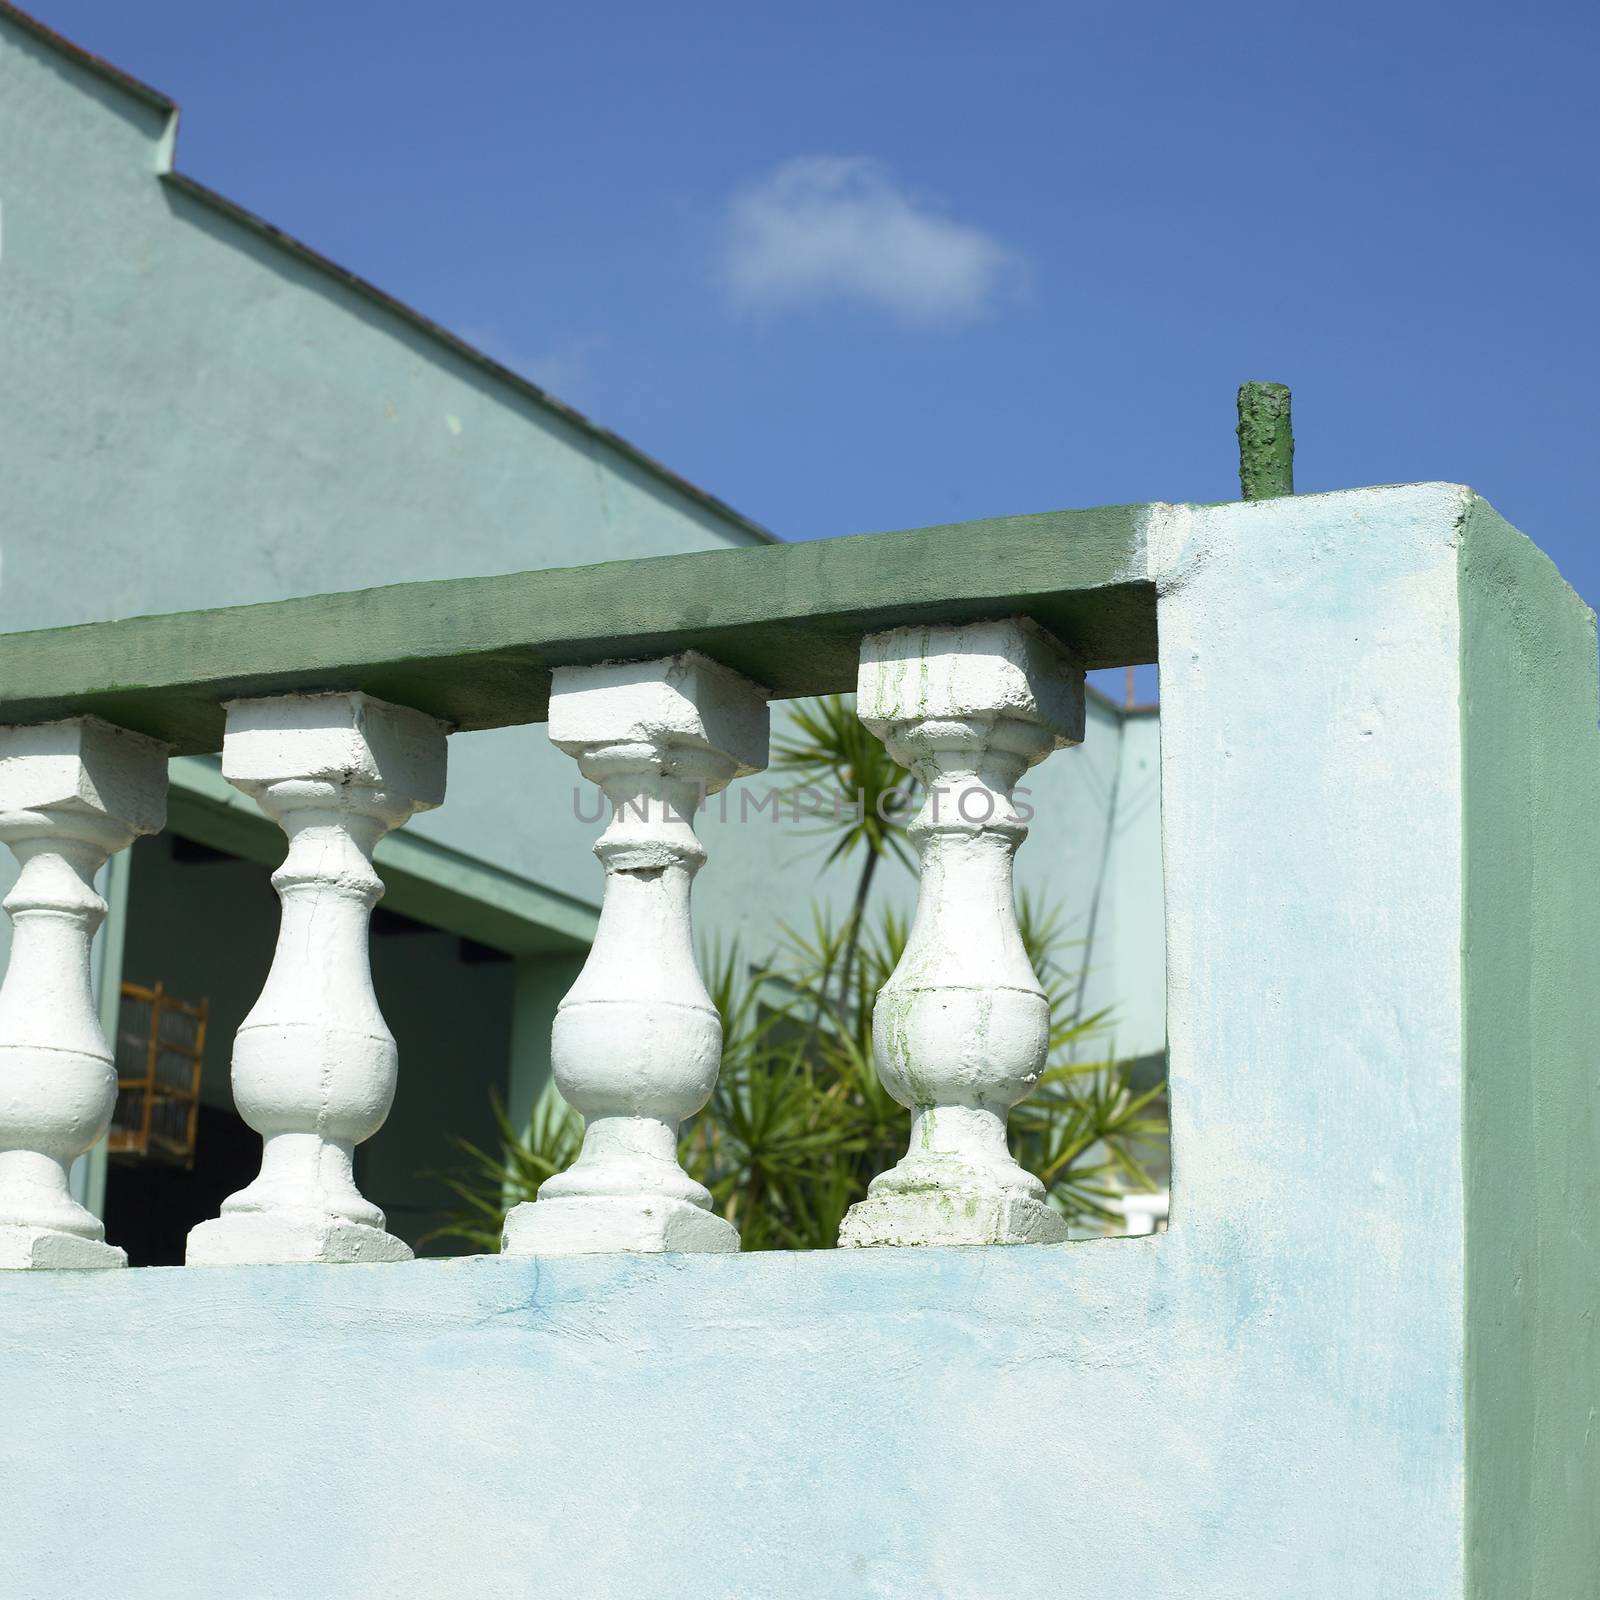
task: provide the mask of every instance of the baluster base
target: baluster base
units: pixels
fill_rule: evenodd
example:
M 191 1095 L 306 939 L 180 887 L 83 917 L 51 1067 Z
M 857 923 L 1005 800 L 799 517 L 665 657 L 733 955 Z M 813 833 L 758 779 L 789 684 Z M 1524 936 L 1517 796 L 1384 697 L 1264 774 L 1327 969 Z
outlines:
M 126 1251 L 105 1242 L 56 1230 L 10 1225 L 0 1227 L 0 1270 L 101 1270 L 127 1267 Z
M 850 1207 L 840 1228 L 840 1247 L 915 1246 L 974 1246 L 1057 1243 L 1068 1239 L 1067 1220 L 1043 1202 L 1014 1187 L 970 1181 L 970 1169 L 943 1179 L 893 1170 L 873 1182 L 866 1199 Z
M 189 1234 L 186 1255 L 187 1266 L 307 1263 L 387 1263 L 413 1260 L 413 1251 L 404 1242 L 381 1229 L 342 1218 L 315 1214 L 227 1213 L 198 1225 Z
M 737 1229 L 725 1219 L 687 1201 L 665 1196 L 633 1197 L 579 1196 L 546 1198 L 517 1205 L 507 1213 L 501 1253 L 514 1256 L 607 1253 L 734 1253 L 741 1247 Z

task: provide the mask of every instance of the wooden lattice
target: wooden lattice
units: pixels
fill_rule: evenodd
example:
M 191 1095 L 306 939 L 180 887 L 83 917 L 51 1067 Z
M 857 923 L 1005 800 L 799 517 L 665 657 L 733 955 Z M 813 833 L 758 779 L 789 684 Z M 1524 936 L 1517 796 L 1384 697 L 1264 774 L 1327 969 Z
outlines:
M 108 1141 L 110 1155 L 125 1160 L 153 1160 L 192 1167 L 194 1159 L 208 1002 L 188 1003 L 166 994 L 159 982 L 150 988 L 130 983 L 122 984 L 116 1046 L 118 1097 Z

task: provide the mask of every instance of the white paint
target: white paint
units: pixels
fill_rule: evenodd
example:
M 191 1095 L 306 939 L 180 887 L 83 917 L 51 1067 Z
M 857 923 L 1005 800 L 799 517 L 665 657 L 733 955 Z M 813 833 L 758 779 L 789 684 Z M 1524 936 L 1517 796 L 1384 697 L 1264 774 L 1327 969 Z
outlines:
M 87 717 L 44 725 L 0 729 L 0 835 L 18 860 L 21 875 L 3 905 L 14 924 L 11 955 L 0 997 L 0 1268 L 100 1268 L 126 1265 L 125 1252 L 104 1242 L 104 1227 L 69 1191 L 70 1165 L 105 1136 L 116 1101 L 116 1073 L 94 1004 L 90 975 L 91 942 L 108 909 L 94 887 L 95 875 L 110 855 L 165 824 L 166 746 Z
M 907 945 L 874 1010 L 874 1055 L 883 1085 L 913 1116 L 908 1154 L 845 1216 L 841 1245 L 997 1244 L 1050 1242 L 1066 1238 L 1066 1221 L 1046 1204 L 1043 1184 L 1014 1161 L 1006 1141 L 1006 1115 L 1037 1083 L 1048 1049 L 1050 1010 L 1020 937 L 1013 899 L 1012 858 L 1028 830 L 1011 799 L 1021 774 L 1056 748 L 1082 741 L 1084 725 L 1083 668 L 1059 642 L 1024 618 L 962 627 L 904 628 L 869 636 L 862 644 L 857 709 L 865 724 L 925 785 L 927 800 L 909 829 L 921 857 L 920 894 Z
M 1340 1070 L 1346 1095 L 1370 1095 L 1373 1080 L 1409 1062 L 1408 1098 L 1456 1070 L 1461 1024 L 1458 933 L 1461 913 L 1461 799 L 1458 528 L 1471 494 L 1454 485 L 1428 484 L 1213 507 L 1155 506 L 1146 531 L 1149 568 L 1160 604 L 1162 831 L 1166 884 L 1172 1137 L 1181 1230 L 1216 1215 L 1297 1249 L 1309 1216 L 1338 1216 L 1341 1241 L 1383 1238 L 1409 1181 L 1373 1179 L 1319 1213 L 1314 1198 L 1270 1213 L 1257 1209 L 1269 1186 L 1259 1126 L 1292 1113 L 1265 1094 L 1254 1124 L 1213 1118 L 1214 1075 L 1253 1061 L 1265 1084 L 1280 1085 L 1311 1050 Z M 1295 1164 L 1313 1171 L 1325 1158 L 1317 1133 L 1305 1127 Z M 1409 1203 L 1429 1209 L 1444 1197 L 1415 1193 Z
M 506 1220 L 503 1249 L 508 1254 L 576 1254 L 609 1251 L 736 1251 L 740 1240 L 733 1226 L 711 1212 L 709 1193 L 682 1169 L 676 1153 L 679 1124 L 702 1108 L 715 1085 L 721 1054 L 721 1024 L 694 963 L 689 904 L 692 879 L 706 858 L 691 819 L 704 798 L 767 763 L 768 716 L 765 690 L 691 652 L 658 661 L 557 669 L 550 699 L 549 736 L 608 797 L 614 815 L 594 849 L 605 868 L 605 892 L 596 938 L 579 978 L 558 1008 L 552 1036 L 553 1072 L 562 1095 L 587 1119 L 584 1146 L 574 1166 L 544 1183 L 537 1201 L 513 1207 Z
M 1325 1462 L 1376 1405 L 1385 1422 L 1359 1472 L 1403 1462 L 1406 1508 L 1428 1507 L 1423 1517 L 1376 1540 L 1350 1519 L 1336 1544 L 1325 1540 L 1329 1593 L 1373 1550 L 1372 1594 L 1460 1595 L 1463 1413 L 1462 832 L 1459 527 L 1469 496 L 1456 486 L 1432 484 L 1213 507 L 1161 507 L 1148 525 L 1149 571 L 1159 590 L 1163 850 L 1166 886 L 1174 1227 L 1150 1248 L 1197 1260 L 1229 1259 L 1237 1282 L 1251 1284 L 1239 1312 L 1271 1330 L 1274 1370 L 1291 1374 L 1295 1472 L 1313 1470 L 1330 1496 L 1344 1494 Z M 1261 1594 L 1304 1588 L 1286 1559 L 1251 1571 Z M 1405 1563 L 1429 1545 L 1431 1566 L 1402 1576 Z M 1286 1544 L 1304 1572 L 1305 1539 Z M 1363 1520 L 1378 1525 L 1385 1514 L 1371 1502 Z
M 288 855 L 272 879 L 284 906 L 274 959 L 262 994 L 238 1031 L 233 1056 L 233 1090 L 238 1111 L 265 1140 L 261 1173 L 222 1205 L 222 1214 L 190 1232 L 189 1264 L 408 1260 L 410 1248 L 386 1232 L 384 1214 L 358 1193 L 352 1171 L 354 1147 L 376 1133 L 388 1114 L 397 1082 L 397 1051 L 372 990 L 368 944 L 369 914 L 384 890 L 370 860 L 382 834 L 444 799 L 446 730 L 432 718 L 355 693 L 240 700 L 229 704 L 223 755 L 224 777 L 254 798 L 288 835 Z

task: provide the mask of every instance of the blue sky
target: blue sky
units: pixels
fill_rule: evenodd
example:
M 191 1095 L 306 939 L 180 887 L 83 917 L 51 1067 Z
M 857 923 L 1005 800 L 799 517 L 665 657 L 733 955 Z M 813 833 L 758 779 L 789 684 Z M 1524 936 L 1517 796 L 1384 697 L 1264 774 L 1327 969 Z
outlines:
M 155 0 L 32 0 L 42 20 L 177 98 L 185 109 L 177 165 L 483 346 L 786 537 L 807 537 L 1076 505 L 1236 496 L 1233 395 L 1242 378 L 1280 379 L 1294 387 L 1301 490 L 1435 478 L 1469 481 L 1549 550 L 1589 601 L 1597 604 L 1597 216 L 1596 9 L 1570 4 L 1063 3 L 558 4 Z

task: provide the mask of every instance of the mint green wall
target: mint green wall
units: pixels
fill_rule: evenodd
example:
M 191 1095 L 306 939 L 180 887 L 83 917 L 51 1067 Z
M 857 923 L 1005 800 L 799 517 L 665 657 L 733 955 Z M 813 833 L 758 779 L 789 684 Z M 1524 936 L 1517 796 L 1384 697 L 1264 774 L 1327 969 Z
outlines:
M 496 376 L 401 312 L 384 308 L 328 270 L 159 176 L 169 160 L 170 118 L 0 18 L 0 195 L 4 202 L 5 319 L 0 319 L 0 361 L 28 379 L 0 393 L 8 488 L 0 626 L 9 629 L 252 601 L 408 579 L 524 569 L 749 543 L 755 535 L 673 487 L 508 379 Z
M 1119 1056 L 1141 1058 L 1159 1054 L 1165 1043 L 1166 981 L 1162 863 L 1159 845 L 1160 801 L 1160 728 L 1155 711 L 1135 711 L 1122 715 L 1107 712 L 1091 721 L 1091 731 L 1116 750 L 1115 794 L 1096 784 L 1091 792 L 1103 802 L 1096 814 L 1105 853 L 1104 880 L 1088 963 L 1084 1005 L 1089 1012 L 1108 1007 L 1114 1015 L 1109 1036 Z M 1066 886 L 1082 898 L 1081 886 Z

